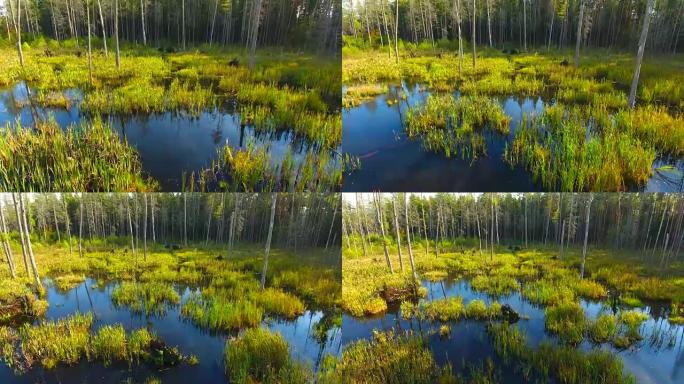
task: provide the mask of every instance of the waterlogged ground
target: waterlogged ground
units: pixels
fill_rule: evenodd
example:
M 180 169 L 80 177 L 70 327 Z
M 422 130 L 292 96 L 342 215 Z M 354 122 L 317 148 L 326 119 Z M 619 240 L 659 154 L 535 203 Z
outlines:
M 202 170 L 210 167 L 219 155 L 218 151 L 226 146 L 234 150 L 245 150 L 249 147 L 265 149 L 270 156 L 270 164 L 274 167 L 281 164 L 287 156 L 291 156 L 296 168 L 303 163 L 308 154 L 318 157 L 324 151 L 318 143 L 312 142 L 290 130 L 257 130 L 254 125 L 245 123 L 236 109 L 236 100 L 226 99 L 217 107 L 194 114 L 183 112 L 171 112 L 144 114 L 102 116 L 119 135 L 124 140 L 139 153 L 144 173 L 159 182 L 162 191 L 177 191 L 183 188 L 183 175 L 197 174 Z M 69 108 L 48 108 L 27 104 L 27 90 L 25 84 L 19 84 L 0 90 L 0 128 L 9 125 L 15 128 L 18 121 L 22 127 L 33 127 L 36 117 L 40 120 L 53 119 L 64 129 L 89 118 L 80 111 L 79 106 L 83 98 L 82 92 L 76 89 L 67 90 L 63 93 L 73 102 Z M 333 153 L 332 164 L 339 160 Z M 219 187 L 213 184 L 210 189 Z
M 116 363 L 108 367 L 96 362 L 83 361 L 77 365 L 47 370 L 41 368 L 33 369 L 21 375 L 17 375 L 4 363 L 0 362 L 0 380 L 4 383 L 67 382 L 88 382 L 119 383 L 127 380 L 142 382 L 151 377 L 155 377 L 166 383 L 211 382 L 225 382 L 225 364 L 222 358 L 226 341 L 232 335 L 206 331 L 182 319 L 180 309 L 195 289 L 188 287 L 175 286 L 181 296 L 181 305 L 169 306 L 165 315 L 146 315 L 132 312 L 129 308 L 113 306 L 111 298 L 114 283 L 99 288 L 95 280 L 88 279 L 83 283 L 66 292 L 60 291 L 53 285 L 47 287 L 47 298 L 49 306 L 44 320 L 58 320 L 77 313 L 92 312 L 95 318 L 94 331 L 107 324 L 122 324 L 127 332 L 141 327 L 152 331 L 169 345 L 178 347 L 183 354 L 196 356 L 200 362 L 195 366 L 183 365 L 158 371 L 143 364 L 130 366 L 126 363 Z M 337 353 L 341 337 L 339 328 L 329 330 L 327 341 L 320 343 L 313 335 L 313 327 L 323 316 L 323 311 L 308 311 L 293 320 L 266 319 L 261 326 L 274 332 L 278 332 L 287 340 L 292 357 L 309 365 L 315 369 L 324 355 Z
M 224 249 L 185 249 L 171 253 L 158 246 L 149 250 L 146 260 L 125 250 L 90 251 L 81 257 L 62 248 L 36 243 L 37 265 L 45 272 L 45 293 L 37 296 L 31 282 L 20 275 L 17 280 L 10 279 L 7 271 L 1 269 L 0 290 L 0 346 L 0 383 L 66 382 L 157 382 L 172 383 L 205 382 L 249 382 L 256 367 L 274 365 L 278 378 L 293 377 L 297 383 L 312 380 L 320 372 L 326 370 L 324 361 L 341 353 L 341 317 L 335 303 L 339 303 L 339 260 L 321 250 L 299 250 L 295 259 L 289 251 L 272 250 L 266 288 L 261 290 L 256 270 L 261 270 L 256 248 L 238 248 L 230 261 L 223 260 Z M 92 323 L 83 330 L 85 350 L 74 355 L 59 348 L 59 340 L 70 335 L 82 335 L 80 330 L 60 331 L 59 322 L 77 318 L 77 314 L 92 314 Z M 122 348 L 112 339 L 108 340 L 114 358 L 107 365 L 101 338 L 108 326 L 122 326 L 127 337 Z M 141 329 L 148 330 L 153 340 L 138 360 L 132 335 Z M 169 348 L 176 348 L 180 355 L 178 363 L 159 363 L 158 341 Z M 46 350 L 25 349 L 22 344 L 37 337 L 51 347 Z M 76 336 L 70 336 L 68 346 L 77 345 Z M 173 356 L 172 352 L 164 349 L 160 356 Z
M 404 319 L 398 305 L 391 305 L 386 312 L 378 316 L 358 317 L 347 314 L 343 316 L 342 342 L 344 346 L 361 339 L 372 339 L 374 330 L 393 330 L 397 333 L 408 331 L 424 336 L 435 360 L 440 365 L 450 363 L 454 370 L 466 370 L 472 367 L 484 366 L 489 358 L 499 371 L 501 383 L 519 383 L 524 380 L 514 363 L 504 361 L 495 351 L 487 332 L 487 321 L 463 320 L 447 322 L 433 322 L 413 316 L 410 320 Z M 684 379 L 684 326 L 671 324 L 668 320 L 663 306 L 653 303 L 638 310 L 648 315 L 648 319 L 641 326 L 639 330 L 644 339 L 628 349 L 620 350 L 606 344 L 597 347 L 585 339 L 577 348 L 584 351 L 601 348 L 611 351 L 623 361 L 625 374 L 632 373 L 639 383 L 657 383 L 670 384 L 681 383 Z M 558 344 L 557 338 L 545 331 L 544 309 L 526 300 L 517 292 L 495 298 L 485 293 L 474 290 L 468 280 L 446 279 L 438 282 L 423 280 L 421 285 L 428 290 L 423 302 L 453 297 L 462 297 L 465 305 L 474 300 L 482 300 L 489 306 L 496 299 L 501 305 L 506 304 L 522 316 L 515 325 L 526 335 L 529 346 L 535 347 L 545 340 Z M 593 321 L 601 314 L 609 313 L 616 314 L 620 306 L 612 305 L 610 301 L 592 301 L 581 299 L 580 303 L 588 319 Z M 446 338 L 438 333 L 441 324 L 450 324 L 450 335 Z
M 511 166 L 504 158 L 505 149 L 510 146 L 524 116 L 541 114 L 550 101 L 542 97 L 496 97 L 506 116 L 510 118 L 509 135 L 504 135 L 488 130 L 483 131 L 486 147 L 486 155 L 481 155 L 474 159 L 453 154 L 450 158 L 437 151 L 430 150 L 420 138 L 409 139 L 404 129 L 405 116 L 409 108 L 424 104 L 430 94 L 425 85 L 404 82 L 400 85 L 390 85 L 386 93 L 362 101 L 360 105 L 344 109 L 342 113 L 343 131 L 342 152 L 359 158 L 361 167 L 345 175 L 344 190 L 349 192 L 374 190 L 389 191 L 457 191 L 461 192 L 484 191 L 515 192 L 538 191 L 544 189 L 521 165 Z M 684 159 L 668 156 L 659 156 L 652 164 L 653 174 L 644 186 L 630 186 L 630 190 L 653 192 L 684 192 Z M 459 98 L 459 91 L 451 93 Z

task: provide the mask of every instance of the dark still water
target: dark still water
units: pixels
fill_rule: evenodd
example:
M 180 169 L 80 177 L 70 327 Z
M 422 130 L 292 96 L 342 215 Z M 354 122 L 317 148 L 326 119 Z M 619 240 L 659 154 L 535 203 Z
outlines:
M 254 130 L 254 126 L 245 126 L 236 112 L 234 103 L 227 102 L 219 108 L 202 112 L 197 116 L 191 116 L 185 113 L 169 112 L 158 114 L 127 116 L 103 116 L 119 134 L 124 139 L 139 152 L 144 172 L 158 181 L 163 191 L 177 191 L 181 190 L 183 172 L 189 174 L 210 166 L 212 162 L 217 156 L 217 150 L 227 145 L 234 149 L 245 149 L 249 145 L 265 148 L 270 155 L 272 164 L 280 164 L 288 151 L 292 152 L 294 161 L 299 165 L 310 150 L 318 154 L 319 148 L 290 131 L 268 132 Z M 78 107 L 82 94 L 77 90 L 66 91 L 75 101 L 69 110 L 50 108 L 37 108 L 33 110 L 28 106 L 24 106 L 26 98 L 26 85 L 20 84 L 11 89 L 0 90 L 0 128 L 9 124 L 14 126 L 18 120 L 24 128 L 34 125 L 34 113 L 41 119 L 53 118 L 63 128 L 79 123 L 84 117 Z M 16 108 L 17 101 L 24 107 Z
M 124 307 L 115 307 L 111 300 L 111 293 L 116 284 L 110 284 L 101 289 L 95 287 L 96 281 L 89 279 L 69 292 L 60 292 L 50 285 L 47 290 L 48 310 L 46 316 L 49 320 L 60 319 L 78 312 L 92 312 L 94 316 L 94 330 L 109 324 L 121 323 L 127 331 L 139 328 L 146 328 L 153 332 L 170 346 L 176 346 L 184 356 L 194 355 L 199 358 L 199 364 L 191 367 L 186 363 L 163 370 L 157 370 L 144 364 L 130 366 L 126 363 L 116 363 L 106 367 L 101 363 L 84 361 L 74 366 L 59 365 L 54 369 L 35 368 L 18 376 L 4 363 L 0 361 L 0 383 L 121 383 L 127 381 L 141 383 L 152 377 L 158 378 L 164 383 L 220 383 L 227 382 L 223 357 L 226 340 L 230 335 L 206 332 L 180 317 L 180 308 L 193 291 L 189 288 L 176 287 L 181 294 L 181 306 L 168 307 L 164 316 L 137 314 Z M 271 319 L 265 320 L 262 326 L 281 334 L 289 343 L 291 356 L 315 369 L 325 354 L 338 354 L 341 338 L 340 328 L 329 329 L 326 343 L 320 344 L 313 336 L 313 326 L 324 317 L 322 312 L 311 310 L 291 322 Z
M 403 128 L 404 116 L 409 107 L 419 105 L 425 102 L 429 94 L 422 86 L 404 83 L 400 86 L 391 86 L 388 93 L 374 98 L 356 107 L 342 110 L 343 130 L 342 152 L 361 158 L 360 168 L 346 175 L 343 190 L 349 192 L 377 191 L 396 192 L 530 192 L 542 190 L 542 186 L 534 182 L 530 174 L 521 166 L 512 167 L 502 159 L 507 144 L 512 141 L 513 135 L 525 114 L 542 113 L 547 102 L 541 98 L 519 98 L 511 97 L 498 99 L 505 113 L 511 118 L 510 132 L 507 137 L 495 133 L 485 132 L 487 155 L 480 156 L 475 160 L 463 159 L 458 156 L 447 157 L 426 149 L 420 139 L 408 140 Z M 684 159 L 662 158 L 653 163 L 654 175 L 642 189 L 646 191 L 677 192 L 684 190 Z M 387 100 L 400 101 L 389 105 Z M 405 100 L 398 96 L 401 92 L 405 95 Z
M 442 338 L 437 332 L 441 323 L 415 320 L 402 320 L 400 309 L 396 308 L 382 316 L 370 318 L 357 318 L 347 315 L 343 316 L 342 344 L 346 345 L 360 339 L 372 339 L 374 329 L 385 330 L 393 328 L 397 330 L 408 330 L 428 336 L 427 341 L 435 359 L 441 364 L 451 363 L 456 373 L 464 364 L 478 366 L 483 365 L 488 358 L 492 359 L 496 367 L 501 369 L 502 383 L 513 384 L 527 381 L 516 370 L 515 366 L 502 360 L 495 352 L 486 330 L 486 322 L 482 321 L 463 320 L 449 323 L 451 327 L 451 335 L 447 338 Z M 671 324 L 667 320 L 661 307 L 647 307 L 641 310 L 650 316 L 640 329 L 643 339 L 635 347 L 620 351 L 606 344 L 599 347 L 609 350 L 621 358 L 624 364 L 625 371 L 634 375 L 638 383 L 655 384 L 684 384 L 684 326 Z M 543 308 L 529 303 L 518 292 L 497 298 L 499 303 L 508 305 L 521 315 L 522 319 L 515 324 L 526 336 L 529 344 L 534 347 L 546 339 L 556 343 L 556 338 L 545 332 Z M 423 281 L 423 286 L 428 287 L 428 301 L 447 297 L 462 296 L 465 305 L 476 298 L 489 303 L 493 301 L 492 297 L 472 289 L 469 282 L 463 280 L 435 282 Z M 595 319 L 599 314 L 614 311 L 607 303 L 593 302 L 582 300 L 581 304 L 588 319 Z M 585 340 L 578 348 L 585 350 L 598 347 Z

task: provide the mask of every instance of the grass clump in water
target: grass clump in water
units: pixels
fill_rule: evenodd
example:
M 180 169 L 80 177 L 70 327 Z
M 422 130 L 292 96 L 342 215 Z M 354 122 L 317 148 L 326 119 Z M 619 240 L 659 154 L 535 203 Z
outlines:
M 612 340 L 618 331 L 618 321 L 617 317 L 611 314 L 602 314 L 594 321 L 589 325 L 588 334 L 591 340 L 595 343 L 604 343 Z
M 392 383 L 418 383 L 455 382 L 456 378 L 452 374 L 449 366 L 443 368 L 436 363 L 430 351 L 420 337 L 410 334 L 404 336 L 396 335 L 392 332 L 386 333 L 375 331 L 372 340 L 360 340 L 346 347 L 343 352 L 340 360 L 336 366 L 336 375 L 345 382 L 361 382 L 369 384 Z
M 480 96 L 464 96 L 457 98 L 450 95 L 444 96 L 438 96 L 430 95 L 424 105 L 418 107 L 410 108 L 407 112 L 405 121 L 406 131 L 409 138 L 422 138 L 426 146 L 433 151 L 444 154 L 448 157 L 455 155 L 459 155 L 464 158 L 476 158 L 486 150 L 482 133 L 486 128 L 502 134 L 508 134 L 510 120 L 505 114 L 500 106 L 495 100 Z
M 293 361 L 290 356 L 287 341 L 278 333 L 273 333 L 266 329 L 260 328 L 254 328 L 248 330 L 236 339 L 229 340 L 226 345 L 225 352 L 226 370 L 231 383 L 252 383 L 256 382 L 269 383 L 308 383 L 308 373 L 303 366 Z
M 97 334 L 92 337 L 91 344 L 93 356 L 103 362 L 106 367 L 115 361 L 125 361 L 128 357 L 128 351 L 126 333 L 122 325 L 116 325 L 112 326 L 108 325 L 101 328 L 100 329 Z
M 296 296 L 280 290 L 272 288 L 267 288 L 264 290 L 260 290 L 252 293 L 250 297 L 254 302 L 256 304 L 262 307 L 268 313 L 282 316 L 289 319 L 293 319 L 303 314 L 306 308 L 304 303 Z
M 237 330 L 249 327 L 255 327 L 259 325 L 263 317 L 263 309 L 256 305 L 250 301 L 244 299 L 234 300 L 228 300 L 217 297 L 204 298 L 199 295 L 192 295 L 184 304 L 181 310 L 181 315 L 199 326 L 210 329 L 224 331 Z
M 422 308 L 422 313 L 424 317 L 432 321 L 442 321 L 442 322 L 459 320 L 464 315 L 464 306 L 462 297 L 452 297 L 448 298 L 435 300 L 425 303 Z
M 587 324 L 584 312 L 580 304 L 573 302 L 562 302 L 545 309 L 545 328 L 552 333 L 557 334 L 562 342 L 574 345 L 579 344 L 583 339 Z
M 597 349 L 585 352 L 570 346 L 557 346 L 544 342 L 537 348 L 533 348 L 527 345 L 527 339 L 520 330 L 505 323 L 488 325 L 487 331 L 493 343 L 496 353 L 508 362 L 515 362 L 527 376 L 532 374 L 545 379 L 571 384 L 597 383 L 604 384 L 612 384 L 635 383 L 635 377 L 623 374 L 623 365 L 621 360 L 608 351 Z
M 120 141 L 118 134 L 98 118 L 90 123 L 83 123 L 80 127 L 70 126 L 65 132 L 53 121 L 39 124 L 36 129 L 12 128 L 8 125 L 0 132 L 0 172 L 3 176 L 0 182 L 0 189 L 7 191 L 64 191 L 147 191 L 157 189 L 156 183 L 143 177 L 141 163 L 137 152 L 125 143 Z
M 116 306 L 129 306 L 133 312 L 140 313 L 145 313 L 146 315 L 155 314 L 165 314 L 167 306 L 174 306 L 180 304 L 180 296 L 171 285 L 160 283 L 142 283 L 124 282 L 114 288 L 111 295 L 112 301 Z

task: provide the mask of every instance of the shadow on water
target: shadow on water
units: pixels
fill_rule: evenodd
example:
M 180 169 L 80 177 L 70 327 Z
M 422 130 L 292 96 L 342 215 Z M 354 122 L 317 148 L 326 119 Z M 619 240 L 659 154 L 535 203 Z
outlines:
M 524 114 L 540 114 L 548 103 L 541 97 L 533 98 L 527 97 L 521 98 L 511 97 L 498 99 L 505 113 L 511 119 L 509 136 L 505 137 L 488 131 L 484 133 L 488 154 L 473 161 L 456 156 L 448 157 L 425 149 L 420 140 L 409 140 L 404 131 L 402 122 L 408 108 L 425 103 L 429 93 L 422 85 L 404 83 L 400 86 L 390 86 L 389 92 L 342 112 L 343 132 L 342 152 L 361 158 L 361 168 L 346 175 L 343 190 L 353 192 L 376 190 L 386 191 L 439 192 L 531 192 L 543 190 L 541 186 L 533 181 L 531 175 L 521 166 L 512 167 L 502 159 L 507 144 L 511 142 Z M 660 157 L 653 164 L 654 174 L 642 190 L 649 192 L 684 192 L 684 159 Z M 399 94 L 406 95 L 404 100 Z
M 343 314 L 342 344 L 346 345 L 360 339 L 372 339 L 374 329 L 383 330 L 409 330 L 427 336 L 427 342 L 436 361 L 441 364 L 450 363 L 456 371 L 462 367 L 483 365 L 489 357 L 501 371 L 502 383 L 518 383 L 529 380 L 523 378 L 512 364 L 504 362 L 495 352 L 486 330 L 486 321 L 463 320 L 450 323 L 451 335 L 447 338 L 440 337 L 438 330 L 442 323 L 416 319 L 402 320 L 400 308 L 391 306 L 388 312 L 381 316 L 366 318 L 358 318 Z M 640 329 L 644 339 L 628 350 L 618 350 L 609 345 L 595 346 L 586 340 L 577 347 L 583 350 L 598 348 L 606 349 L 618 355 L 624 363 L 625 371 L 633 374 L 639 383 L 675 384 L 684 382 L 684 326 L 669 323 L 664 309 L 655 305 L 650 305 L 640 310 L 648 314 L 649 318 Z M 469 282 L 465 280 L 430 282 L 425 280 L 421 283 L 428 291 L 426 300 L 430 301 L 449 297 L 462 296 L 465 305 L 476 298 L 485 301 L 488 305 L 495 300 L 502 304 L 507 304 L 521 315 L 521 320 L 515 324 L 526 336 L 529 345 L 535 347 L 545 340 L 557 344 L 557 339 L 545 331 L 544 318 L 544 309 L 527 301 L 517 292 L 496 298 L 484 293 L 473 290 Z M 611 313 L 617 310 L 607 302 L 580 301 L 588 319 L 596 319 L 601 313 Z
M 159 371 L 143 364 L 130 366 L 126 363 L 115 363 L 106 368 L 102 363 L 82 361 L 75 366 L 62 366 L 49 370 L 35 368 L 16 376 L 10 367 L 0 361 L 0 383 L 75 383 L 96 382 L 100 383 L 143 382 L 148 378 L 155 377 L 166 383 L 203 383 L 226 382 L 225 365 L 223 360 L 224 348 L 227 338 L 235 335 L 211 332 L 199 328 L 181 317 L 180 309 L 195 288 L 175 286 L 181 294 L 181 305 L 168 307 L 163 315 L 147 315 L 133 312 L 127 308 L 114 306 L 111 300 L 111 294 L 116 284 L 108 284 L 101 288 L 97 287 L 95 280 L 87 279 L 84 283 L 66 292 L 61 292 L 51 284 L 47 286 L 47 299 L 49 303 L 46 320 L 55 320 L 80 312 L 92 312 L 94 316 L 94 331 L 105 325 L 119 323 L 128 331 L 140 328 L 146 328 L 153 332 L 171 346 L 177 346 L 182 354 L 198 356 L 199 364 L 193 367 L 186 364 Z M 279 333 L 288 341 L 291 356 L 315 369 L 324 355 L 338 353 L 342 333 L 338 327 L 327 330 L 327 339 L 321 343 L 314 337 L 314 325 L 325 316 L 322 311 L 309 310 L 294 320 L 265 319 L 262 326 Z
M 320 150 L 317 145 L 313 144 L 289 131 L 260 131 L 251 126 L 241 124 L 240 116 L 235 111 L 234 102 L 226 101 L 218 108 L 202 112 L 197 116 L 191 116 L 185 113 L 169 112 L 145 115 L 123 116 L 112 115 L 105 118 L 119 134 L 124 139 L 139 152 L 144 172 L 158 180 L 163 191 L 177 191 L 181 189 L 183 171 L 189 174 L 210 166 L 213 160 L 217 158 L 217 150 L 227 145 L 234 149 L 245 149 L 249 145 L 266 148 L 271 157 L 272 165 L 281 164 L 287 153 L 291 151 L 296 165 L 302 163 L 309 151 L 316 153 Z M 18 120 L 23 127 L 33 126 L 36 113 L 39 119 L 53 118 L 63 129 L 72 124 L 77 124 L 88 117 L 79 111 L 79 103 L 83 96 L 79 90 L 69 90 L 64 93 L 74 101 L 68 110 L 56 108 L 41 108 L 27 105 L 27 88 L 22 84 L 18 84 L 11 89 L 0 91 L 0 128 L 8 124 L 14 126 Z

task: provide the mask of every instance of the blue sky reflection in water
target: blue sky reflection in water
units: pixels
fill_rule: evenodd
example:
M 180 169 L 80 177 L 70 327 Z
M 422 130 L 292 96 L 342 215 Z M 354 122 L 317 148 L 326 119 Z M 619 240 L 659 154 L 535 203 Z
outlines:
M 170 346 L 177 346 L 183 355 L 196 355 L 199 359 L 199 364 L 195 366 L 185 364 L 160 371 L 142 364 L 130 366 L 126 363 L 115 363 L 106 368 L 102 363 L 82 361 L 74 366 L 61 365 L 51 370 L 36 368 L 17 376 L 5 363 L 0 362 L 0 383 L 25 383 L 50 382 L 77 383 L 94 382 L 116 384 L 130 379 L 134 382 L 143 382 L 150 377 L 160 378 L 163 383 L 210 383 L 227 381 L 223 357 L 225 342 L 231 335 L 204 330 L 183 319 L 180 314 L 181 307 L 195 288 L 175 286 L 181 293 L 181 305 L 167 308 L 165 315 L 146 315 L 134 313 L 125 307 L 115 307 L 110 299 L 115 284 L 108 284 L 102 288 L 96 288 L 96 280 L 88 279 L 83 283 L 67 292 L 60 292 L 52 284 L 46 289 L 49 307 L 45 317 L 49 320 L 60 319 L 78 312 L 94 312 L 94 330 L 109 324 L 120 323 L 128 331 L 139 328 L 146 328 L 154 333 Z M 289 344 L 291 356 L 315 368 L 324 354 L 338 354 L 341 342 L 341 329 L 333 328 L 328 331 L 328 340 L 322 345 L 314 338 L 313 326 L 325 315 L 317 310 L 308 311 L 292 321 L 265 319 L 261 326 L 281 334 Z
M 316 146 L 288 131 L 272 132 L 256 131 L 253 126 L 240 125 L 240 115 L 234 112 L 235 105 L 228 101 L 220 107 L 210 111 L 203 111 L 197 116 L 191 116 L 186 113 L 168 112 L 157 114 L 125 116 L 112 115 L 104 117 L 116 130 L 122 139 L 125 137 L 130 145 L 137 149 L 140 155 L 144 172 L 159 181 L 163 191 L 177 191 L 181 189 L 183 172 L 192 173 L 209 166 L 217 156 L 217 150 L 227 144 L 234 149 L 245 149 L 251 143 L 256 146 L 265 148 L 270 153 L 272 165 L 281 164 L 288 150 L 292 151 L 294 161 L 298 164 L 304 160 L 309 150 L 318 151 Z M 24 84 L 20 84 L 0 92 L 0 128 L 8 124 L 15 126 L 17 120 L 25 127 L 33 126 L 34 114 L 38 115 L 40 119 L 53 118 L 63 129 L 72 124 L 77 124 L 86 117 L 79 111 L 78 102 L 82 97 L 81 92 L 76 90 L 65 91 L 76 101 L 69 110 L 23 106 L 17 110 L 15 101 L 25 101 L 27 92 Z
M 400 329 L 428 335 L 428 345 L 439 364 L 451 363 L 455 371 L 459 370 L 464 362 L 470 365 L 483 365 L 487 359 L 491 358 L 497 368 L 501 369 L 502 383 L 512 384 L 535 380 L 527 380 L 516 370 L 514 365 L 505 363 L 495 352 L 486 330 L 486 321 L 463 320 L 449 323 L 451 327 L 451 334 L 449 338 L 441 338 L 438 333 L 440 322 L 431 323 L 427 321 L 403 320 L 399 307 L 394 307 L 384 315 L 368 318 L 356 318 L 346 314 L 343 316 L 342 343 L 346 345 L 360 339 L 371 339 L 374 329 Z M 640 329 L 644 339 L 632 348 L 620 351 L 606 344 L 599 347 L 612 351 L 623 361 L 625 370 L 635 376 L 638 383 L 653 384 L 679 384 L 684 382 L 684 326 L 670 324 L 661 307 L 650 305 L 640 310 L 648 314 L 649 318 Z M 529 345 L 533 347 L 546 340 L 557 344 L 557 338 L 546 333 L 544 323 L 544 309 L 525 300 L 518 292 L 496 298 L 502 304 L 508 304 L 524 318 L 514 324 L 526 335 Z M 469 282 L 464 280 L 447 280 L 439 282 L 430 282 L 425 280 L 421 284 L 428 289 L 427 301 L 448 297 L 461 296 L 464 300 L 464 305 L 475 299 L 483 300 L 488 304 L 496 299 L 484 293 L 473 290 Z M 579 301 L 588 319 L 594 320 L 600 313 L 610 313 L 614 310 L 608 302 L 594 302 L 583 300 Z M 596 347 L 586 340 L 577 347 L 586 351 Z
M 429 94 L 424 85 L 404 83 L 400 86 L 390 86 L 388 93 L 373 98 L 356 107 L 342 110 L 343 131 L 342 152 L 359 157 L 361 161 L 360 169 L 345 175 L 344 192 L 364 192 L 374 190 L 392 192 L 531 192 L 541 190 L 541 185 L 534 182 L 530 174 L 521 166 L 512 167 L 502 158 L 507 144 L 511 142 L 524 114 L 540 114 L 548 102 L 539 97 L 533 98 L 527 97 L 521 98 L 511 97 L 498 99 L 506 115 L 511 118 L 509 137 L 487 131 L 483 133 L 486 143 L 487 155 L 478 157 L 475 161 L 455 155 L 450 158 L 425 149 L 420 139 L 410 141 L 404 132 L 402 122 L 409 107 L 419 105 L 425 102 Z M 654 174 L 649 181 L 641 190 L 651 192 L 684 192 L 684 159 L 663 158 L 657 158 L 653 165 Z M 400 90 L 404 93 L 405 99 L 398 97 Z

